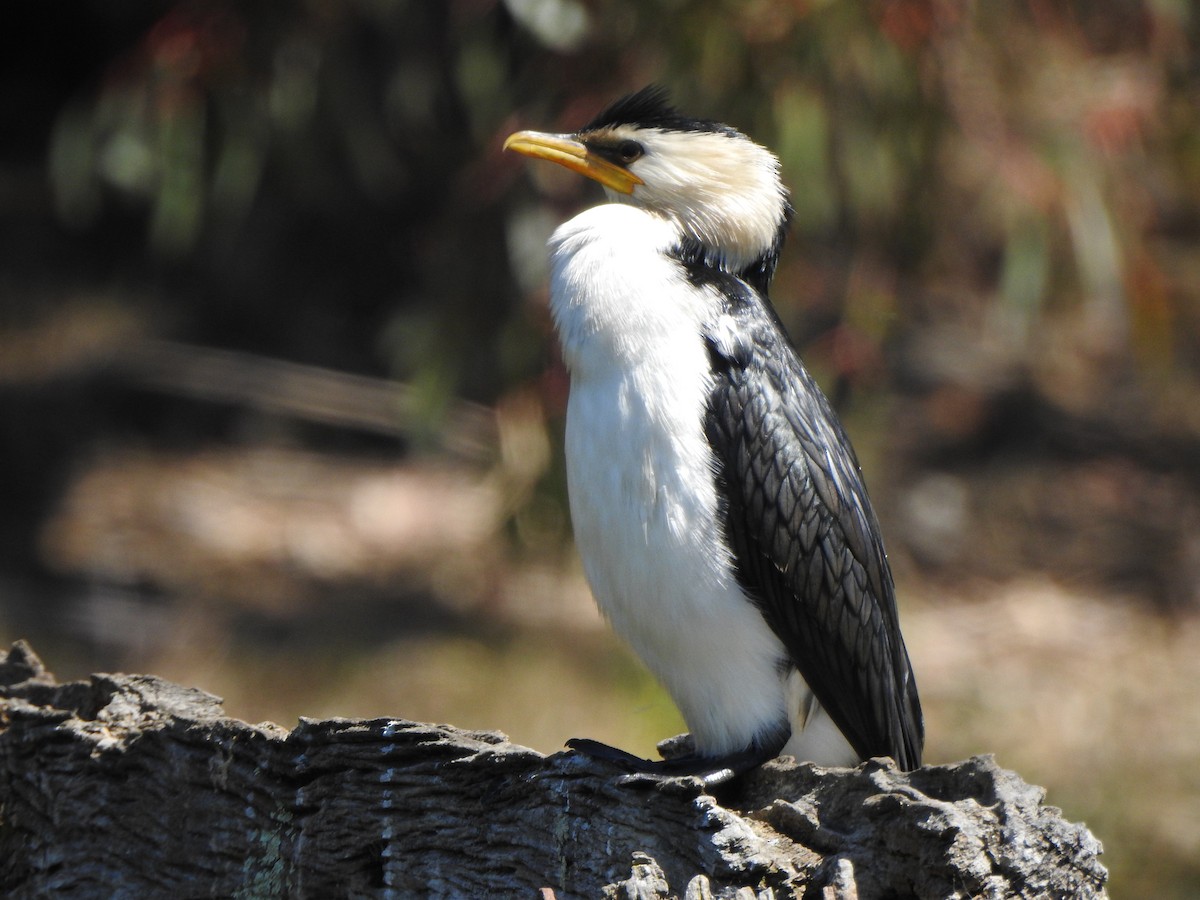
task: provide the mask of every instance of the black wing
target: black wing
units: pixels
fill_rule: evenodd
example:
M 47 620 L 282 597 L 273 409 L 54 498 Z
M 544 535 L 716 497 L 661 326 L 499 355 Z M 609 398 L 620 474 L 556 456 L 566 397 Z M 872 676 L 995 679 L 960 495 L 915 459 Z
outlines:
M 923 718 L 910 661 L 900 632 L 892 578 L 875 517 L 850 442 L 828 401 L 802 364 L 770 305 L 742 280 L 709 270 L 700 277 L 693 268 L 691 274 L 720 289 L 735 327 L 717 329 L 707 337 L 716 381 L 707 408 L 706 433 L 715 453 L 728 502 L 726 524 L 742 586 L 759 607 L 822 706 L 861 757 L 890 756 L 906 771 L 920 765 L 924 736 Z

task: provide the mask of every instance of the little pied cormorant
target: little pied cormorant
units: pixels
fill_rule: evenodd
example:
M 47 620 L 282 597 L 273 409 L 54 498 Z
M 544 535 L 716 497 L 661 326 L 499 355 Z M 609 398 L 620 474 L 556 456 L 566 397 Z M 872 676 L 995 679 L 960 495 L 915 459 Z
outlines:
M 568 745 L 640 773 L 701 775 L 721 781 L 782 753 L 825 765 L 852 765 L 871 756 L 890 756 L 905 770 L 920 766 L 924 733 L 915 680 L 899 626 L 893 582 L 877 523 L 850 442 L 828 401 L 802 364 L 766 296 L 792 211 L 775 156 L 730 126 L 680 115 L 660 88 L 650 87 L 615 102 L 574 135 L 515 132 L 503 146 L 525 155 L 555 162 L 599 182 L 612 202 L 586 210 L 559 228 L 552 237 L 551 310 L 571 378 L 565 441 L 570 507 L 578 550 L 599 608 L 671 693 L 691 731 L 695 753 L 679 760 L 649 761 L 587 739 Z

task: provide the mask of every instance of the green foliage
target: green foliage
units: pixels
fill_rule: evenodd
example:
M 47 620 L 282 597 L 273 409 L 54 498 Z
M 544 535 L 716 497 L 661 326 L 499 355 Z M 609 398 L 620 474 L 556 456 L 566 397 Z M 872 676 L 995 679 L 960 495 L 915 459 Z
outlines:
M 776 297 L 787 319 L 800 323 L 847 304 L 845 289 L 857 265 L 881 265 L 895 276 L 889 305 L 901 322 L 926 310 L 923 295 L 904 286 L 937 282 L 956 295 L 959 314 L 975 318 L 993 308 L 1026 323 L 1027 337 L 1046 314 L 1064 310 L 1109 325 L 1117 349 L 1185 363 L 1195 377 L 1195 331 L 1164 329 L 1146 318 L 1197 325 L 1200 303 L 1188 277 L 1196 257 L 1182 246 L 1200 195 L 1194 65 L 1196 14 L 1187 4 L 970 5 L 922 0 L 869 3 L 610 2 L 589 7 L 572 0 L 500 4 L 351 2 L 291 7 L 178 4 L 149 26 L 132 48 L 114 48 L 104 76 L 63 102 L 50 144 L 49 167 L 59 218 L 77 230 L 108 228 L 113 208 L 141 215 L 144 250 L 216 280 L 227 255 L 264 256 L 263 266 L 294 266 L 304 277 L 275 279 L 280 297 L 257 295 L 257 303 L 273 314 L 322 269 L 316 306 L 336 304 L 338 272 L 351 259 L 374 322 L 394 321 L 373 357 L 398 375 L 485 397 L 531 376 L 532 355 L 497 351 L 492 336 L 513 337 L 512 318 L 524 318 L 504 240 L 517 208 L 528 210 L 529 189 L 512 187 L 518 164 L 497 154 L 505 131 L 520 124 L 568 128 L 617 94 L 652 80 L 667 84 L 685 108 L 732 122 L 778 151 L 794 194 L 796 246 L 779 278 L 810 285 Z M 587 202 L 589 186 L 557 187 L 549 205 Z M 258 232 L 265 211 L 286 224 L 267 236 Z M 406 341 L 405 322 L 423 321 L 420 340 Z M 528 323 L 520 330 L 531 345 L 543 339 Z

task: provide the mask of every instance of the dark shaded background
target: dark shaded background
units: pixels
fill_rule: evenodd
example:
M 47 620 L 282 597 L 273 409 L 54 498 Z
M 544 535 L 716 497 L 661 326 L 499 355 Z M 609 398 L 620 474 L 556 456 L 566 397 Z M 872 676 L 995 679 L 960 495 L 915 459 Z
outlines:
M 521 126 L 569 131 L 617 95 L 657 80 L 690 112 L 731 122 L 779 152 L 798 214 L 772 294 L 801 351 L 844 415 L 873 488 L 901 586 L 905 627 L 928 708 L 932 761 L 994 751 L 1105 840 L 1115 896 L 1195 896 L 1200 885 L 1200 179 L 1200 14 L 1184 2 L 709 2 L 536 0 L 309 4 L 96 2 L 8 9 L 0 51 L 0 638 L 28 637 L 62 678 L 102 669 L 148 670 L 224 694 L 231 713 L 247 718 L 387 714 L 501 729 L 547 752 L 577 732 L 642 750 L 680 726 L 669 702 L 596 620 L 570 548 L 558 441 L 566 388 L 545 313 L 545 237 L 574 210 L 599 199 L 593 184 L 499 152 L 504 136 Z

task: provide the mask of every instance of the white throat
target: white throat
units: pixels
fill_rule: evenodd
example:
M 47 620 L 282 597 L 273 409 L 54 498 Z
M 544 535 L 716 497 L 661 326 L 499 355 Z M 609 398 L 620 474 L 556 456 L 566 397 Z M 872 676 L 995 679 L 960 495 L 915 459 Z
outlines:
M 779 673 L 785 650 L 737 584 L 719 526 L 714 457 L 703 433 L 704 410 L 711 381 L 703 327 L 721 312 L 718 294 L 690 286 L 681 266 L 663 252 L 679 241 L 679 231 L 671 220 L 628 206 L 608 204 L 586 211 L 560 228 L 552 239 L 551 305 L 572 379 L 566 431 L 567 473 L 575 539 L 591 588 L 601 610 L 673 696 L 703 753 L 720 754 L 743 748 L 760 732 L 778 724 L 785 714 L 786 690 Z

